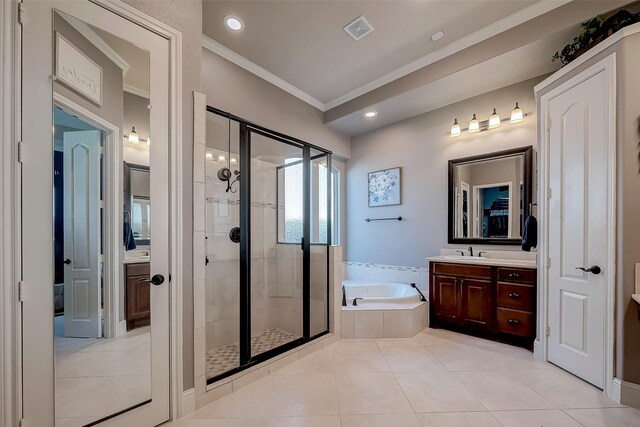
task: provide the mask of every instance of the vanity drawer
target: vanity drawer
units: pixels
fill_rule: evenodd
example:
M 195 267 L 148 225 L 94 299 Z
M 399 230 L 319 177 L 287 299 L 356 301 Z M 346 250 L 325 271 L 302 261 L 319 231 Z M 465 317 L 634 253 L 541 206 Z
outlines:
M 487 266 L 480 266 L 464 264 L 450 263 L 433 263 L 433 274 L 453 276 L 486 279 L 491 279 L 491 267 Z
M 534 318 L 533 314 L 517 310 L 499 307 L 497 310 L 497 327 L 499 332 L 522 336 L 532 336 L 534 331 Z
M 502 283 L 498 282 L 497 301 L 498 306 L 513 308 L 531 312 L 534 312 L 535 302 L 535 287 L 531 286 L 511 284 L 509 283 Z
M 523 283 L 534 284 L 536 281 L 536 269 L 526 269 L 512 268 L 498 267 L 497 272 L 498 281 L 502 281 Z
M 125 265 L 126 273 L 125 273 L 127 277 L 134 276 L 150 276 L 150 262 L 145 262 L 143 263 L 133 263 Z

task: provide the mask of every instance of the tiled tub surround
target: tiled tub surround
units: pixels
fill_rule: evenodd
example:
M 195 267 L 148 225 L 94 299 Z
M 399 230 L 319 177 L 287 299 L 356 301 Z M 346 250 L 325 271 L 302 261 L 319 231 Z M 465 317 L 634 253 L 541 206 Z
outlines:
M 373 306 L 342 307 L 342 339 L 371 339 L 394 338 L 412 338 L 428 327 L 428 303 L 421 302 L 416 304 L 408 304 L 406 308 L 384 309 L 385 304 L 377 304 Z

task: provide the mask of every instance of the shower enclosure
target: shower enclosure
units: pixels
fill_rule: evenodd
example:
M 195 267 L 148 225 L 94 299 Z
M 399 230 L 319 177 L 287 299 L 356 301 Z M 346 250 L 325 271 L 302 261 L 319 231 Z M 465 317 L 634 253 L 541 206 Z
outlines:
M 329 250 L 331 231 L 331 152 L 278 132 L 273 131 L 212 107 L 207 107 L 206 190 L 206 232 L 207 246 L 205 295 L 206 331 L 206 382 L 211 383 L 305 343 L 327 333 L 329 328 Z

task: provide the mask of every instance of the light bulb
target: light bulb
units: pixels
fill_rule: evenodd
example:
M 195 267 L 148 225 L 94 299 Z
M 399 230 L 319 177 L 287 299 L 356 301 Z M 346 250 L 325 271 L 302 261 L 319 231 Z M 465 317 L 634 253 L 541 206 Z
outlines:
M 218 157 L 218 161 L 222 162 L 226 160 L 225 156 L 223 155 L 219 155 Z
M 461 135 L 461 129 L 459 124 L 458 123 L 457 119 L 458 118 L 454 119 L 454 123 L 451 127 L 451 129 L 450 133 L 451 137 L 456 137 Z
M 148 136 L 146 141 L 146 145 L 149 146 L 150 146 L 150 136 Z
M 139 138 L 135 130 L 135 127 L 132 127 L 132 129 L 129 135 L 128 136 L 128 142 L 134 144 L 138 144 L 139 142 Z
M 468 129 L 470 133 L 475 133 L 480 131 L 480 125 L 478 120 L 477 119 L 475 114 L 474 114 L 472 119 L 469 124 L 469 129 Z
M 213 153 L 209 152 L 206 153 L 206 158 L 208 159 L 212 159 L 214 158 Z
M 235 157 L 231 157 L 230 163 L 231 162 L 232 164 L 236 164 L 237 163 L 237 159 Z
M 510 120 L 511 123 L 519 123 L 523 121 L 524 119 L 524 115 L 523 111 L 519 106 L 517 101 L 515 107 L 513 110 L 512 109 Z
M 499 127 L 501 124 L 500 118 L 498 114 L 497 115 L 496 110 L 494 107 L 492 115 L 490 116 L 489 121 L 488 127 L 489 129 L 493 129 Z

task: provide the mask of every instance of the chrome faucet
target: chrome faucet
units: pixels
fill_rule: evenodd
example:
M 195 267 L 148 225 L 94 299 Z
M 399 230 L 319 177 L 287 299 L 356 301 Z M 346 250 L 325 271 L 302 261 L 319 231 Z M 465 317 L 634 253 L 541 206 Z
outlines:
M 357 300 L 361 300 L 365 298 L 359 297 L 358 298 L 354 298 L 353 301 L 352 305 L 355 306 L 359 305 L 357 304 Z
M 473 257 L 473 250 L 472 246 L 469 246 L 468 250 L 471 257 Z

